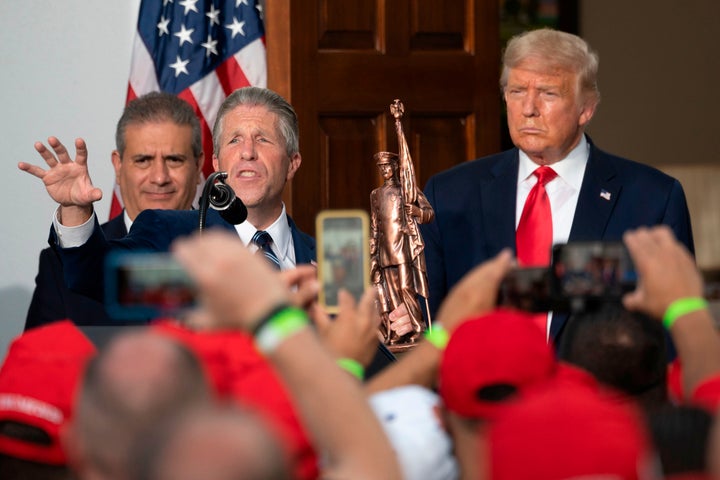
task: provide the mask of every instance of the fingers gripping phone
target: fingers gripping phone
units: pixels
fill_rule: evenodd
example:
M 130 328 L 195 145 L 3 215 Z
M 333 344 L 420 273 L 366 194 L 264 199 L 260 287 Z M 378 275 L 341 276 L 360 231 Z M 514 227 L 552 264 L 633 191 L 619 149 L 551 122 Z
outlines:
M 339 289 L 346 289 L 358 302 L 366 288 L 370 283 L 369 260 L 369 215 L 363 210 L 355 209 L 353 210 L 323 210 L 316 216 L 316 228 L 318 259 L 318 273 L 321 286 L 319 296 L 319 304 L 329 313 L 337 314 L 339 310 L 338 293 Z

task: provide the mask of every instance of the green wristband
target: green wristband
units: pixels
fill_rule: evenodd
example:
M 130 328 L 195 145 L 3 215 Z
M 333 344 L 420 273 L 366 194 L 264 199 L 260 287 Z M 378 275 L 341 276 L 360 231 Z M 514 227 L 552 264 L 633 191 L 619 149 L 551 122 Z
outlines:
M 663 317 L 663 324 L 668 331 L 669 331 L 679 317 L 708 308 L 708 303 L 703 297 L 686 297 L 673 301 L 668 307 Z
M 364 367 L 357 361 L 350 358 L 340 358 L 336 360 L 338 366 L 352 375 L 361 381 L 364 379 Z
M 449 333 L 445 330 L 443 326 L 439 324 L 436 324 L 426 331 L 424 335 L 426 340 L 432 344 L 440 350 L 444 350 L 449 340 Z
M 278 345 L 288 338 L 307 326 L 309 322 L 307 315 L 305 311 L 296 307 L 286 306 L 272 312 L 271 316 L 266 319 L 255 332 L 255 343 L 259 350 L 264 353 L 269 353 L 276 349 Z

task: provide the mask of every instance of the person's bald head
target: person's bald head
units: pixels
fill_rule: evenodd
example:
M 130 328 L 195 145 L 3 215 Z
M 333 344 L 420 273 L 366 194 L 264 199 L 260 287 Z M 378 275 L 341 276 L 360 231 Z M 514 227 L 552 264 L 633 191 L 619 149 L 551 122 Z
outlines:
M 198 478 L 217 480 L 281 480 L 293 478 L 283 451 L 277 440 L 259 418 L 251 413 L 228 406 L 219 407 L 207 405 L 170 420 L 164 427 L 143 438 L 133 449 L 132 462 L 135 469 L 134 480 L 192 480 Z
M 143 329 L 124 334 L 115 338 L 89 363 L 79 394 L 75 420 L 69 437 L 75 453 L 75 463 L 108 478 L 125 478 L 127 452 L 139 432 L 152 427 L 165 418 L 182 412 L 190 407 L 205 403 L 211 398 L 211 392 L 199 362 L 193 354 L 184 347 L 174 341 Z

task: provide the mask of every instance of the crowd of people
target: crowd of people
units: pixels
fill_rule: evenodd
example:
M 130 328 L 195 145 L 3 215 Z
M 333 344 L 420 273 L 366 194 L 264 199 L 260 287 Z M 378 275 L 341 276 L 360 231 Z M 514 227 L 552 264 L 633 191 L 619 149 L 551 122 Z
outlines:
M 348 291 L 338 291 L 339 313 L 332 319 L 316 302 L 318 291 L 314 239 L 297 228 L 282 204 L 282 192 L 301 164 L 296 113 L 282 97 L 265 88 L 247 87 L 233 92 L 220 107 L 213 130 L 215 170 L 228 172 L 227 183 L 248 208 L 247 220 L 234 226 L 210 209 L 204 232 L 196 232 L 199 214 L 189 206 L 203 160 L 197 124 L 170 94 L 152 94 L 129 103 L 118 125 L 113 163 L 126 206 L 121 234 L 100 226 L 92 206 L 103 194 L 90 181 L 86 143 L 78 138 L 75 159 L 56 137 L 35 145 L 47 168 L 20 162 L 19 168 L 41 179 L 52 199 L 58 203 L 34 298 L 24 332 L 12 342 L 0 371 L 0 479 L 160 480 L 207 479 L 313 479 L 318 478 L 435 480 L 616 478 L 621 479 L 720 478 L 720 425 L 713 420 L 720 398 L 720 337 L 705 299 L 702 276 L 695 264 L 689 215 L 680 183 L 654 169 L 600 151 L 583 132 L 599 102 L 596 55 L 580 37 L 546 29 L 515 36 L 506 49 L 501 84 L 515 149 L 461 165 L 430 179 L 424 193 L 436 216 L 424 225 L 433 327 L 398 360 L 383 353 L 377 332 L 381 323 L 400 336 L 412 330 L 408 308 L 400 303 L 382 317 L 374 286 L 357 301 Z M 517 266 L 547 266 L 550 246 L 577 240 L 623 241 L 639 275 L 635 289 L 622 297 L 567 317 L 554 312 L 539 315 L 498 305 L 498 291 L 510 271 Z M 103 309 L 104 258 L 115 250 L 169 251 L 197 287 L 199 304 L 180 318 L 156 318 L 147 324 L 125 327 L 100 347 L 84 336 L 81 326 L 109 321 Z M 72 318 L 82 308 L 88 321 Z M 678 355 L 669 365 L 669 348 Z

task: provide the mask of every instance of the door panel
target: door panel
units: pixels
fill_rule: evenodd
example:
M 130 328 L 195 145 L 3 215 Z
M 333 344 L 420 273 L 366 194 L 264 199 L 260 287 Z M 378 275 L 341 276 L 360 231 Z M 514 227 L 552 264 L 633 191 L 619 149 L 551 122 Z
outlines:
M 464 161 L 498 151 L 500 138 L 499 51 L 499 6 L 497 0 L 320 0 L 313 1 L 273 0 L 266 2 L 265 15 L 270 87 L 289 100 L 297 111 L 300 124 L 300 145 L 303 163 L 285 196 L 288 210 L 303 231 L 314 234 L 314 216 L 323 208 L 368 208 L 370 191 L 382 183 L 372 156 L 380 150 L 397 151 L 397 141 L 389 105 L 398 97 L 405 105 L 404 130 L 415 165 L 418 184 L 422 187 L 431 175 Z

